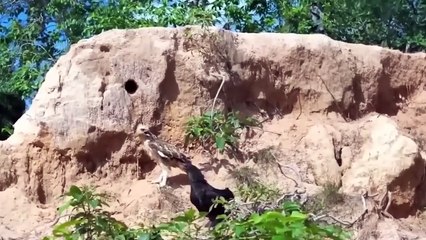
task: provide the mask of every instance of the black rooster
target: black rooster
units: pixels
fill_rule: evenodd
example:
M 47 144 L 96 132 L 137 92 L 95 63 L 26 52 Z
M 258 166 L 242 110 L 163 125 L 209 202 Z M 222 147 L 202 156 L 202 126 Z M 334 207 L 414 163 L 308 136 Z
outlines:
M 232 191 L 228 188 L 222 189 L 217 189 L 213 187 L 206 181 L 204 176 L 200 170 L 195 166 L 189 162 L 184 165 L 184 168 L 188 176 L 191 188 L 190 195 L 190 200 L 192 204 L 196 207 L 199 212 L 209 213 L 205 216 L 210 220 L 209 227 L 214 227 L 222 219 L 216 219 L 218 215 L 225 214 L 225 209 L 222 204 L 218 204 L 209 212 L 210 208 L 214 203 L 214 199 L 221 197 L 228 201 L 234 199 L 234 195 Z

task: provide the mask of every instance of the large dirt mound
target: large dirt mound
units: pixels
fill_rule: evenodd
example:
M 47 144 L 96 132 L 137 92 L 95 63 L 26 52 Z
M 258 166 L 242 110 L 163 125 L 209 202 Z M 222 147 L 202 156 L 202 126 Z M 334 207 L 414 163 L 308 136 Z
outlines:
M 129 30 L 112 30 L 79 42 L 51 68 L 30 109 L 15 123 L 15 133 L 6 141 L 0 143 L 0 199 L 8 207 L 0 215 L 0 236 L 26 239 L 39 236 L 49 230 L 48 219 L 53 219 L 58 196 L 72 184 L 91 184 L 118 195 L 118 202 L 111 207 L 130 223 L 168 218 L 174 213 L 190 207 L 186 176 L 174 169 L 170 181 L 174 189 L 162 194 L 146 180 L 159 174 L 159 168 L 144 155 L 133 133 L 136 124 L 142 122 L 151 126 L 160 137 L 176 144 L 183 144 L 184 125 L 188 117 L 209 109 L 219 89 L 216 107 L 229 111 L 236 110 L 259 119 L 266 119 L 263 132 L 257 128 L 255 137 L 243 140 L 243 151 L 249 153 L 273 146 L 277 149 L 280 163 L 296 165 L 307 188 L 314 192 L 327 182 L 335 182 L 346 195 L 358 196 L 362 191 L 377 192 L 392 192 L 392 201 L 387 211 L 397 218 L 412 216 L 425 205 L 425 163 L 422 157 L 423 135 L 426 129 L 424 79 L 426 68 L 426 53 L 407 54 L 379 47 L 339 42 L 322 35 L 274 34 L 270 33 L 252 34 L 234 33 L 214 28 L 185 27 L 176 29 L 148 28 Z M 224 155 L 217 161 L 210 160 L 211 156 L 193 150 L 191 154 L 211 182 L 218 186 L 235 186 L 229 171 L 247 165 Z M 275 168 L 271 173 L 260 174 L 268 181 L 286 190 L 294 187 L 293 182 L 281 175 Z M 397 223 L 379 222 L 376 229 L 389 229 L 388 225 Z M 381 239 L 390 239 L 388 235 L 375 234 Z M 415 234 L 425 230 L 418 227 Z

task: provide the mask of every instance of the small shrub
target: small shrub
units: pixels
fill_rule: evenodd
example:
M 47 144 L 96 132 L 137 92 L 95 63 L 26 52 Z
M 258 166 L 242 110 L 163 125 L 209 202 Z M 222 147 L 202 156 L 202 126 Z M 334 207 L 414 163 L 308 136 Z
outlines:
M 234 214 L 220 216 L 223 220 L 211 230 L 207 230 L 197 224 L 196 220 L 204 218 L 205 213 L 197 213 L 195 209 L 190 209 L 168 222 L 147 228 L 142 226 L 137 228 L 130 229 L 123 223 L 113 218 L 109 212 L 102 210 L 102 207 L 107 206 L 105 194 L 97 194 L 92 189 L 85 187 L 81 189 L 76 186 L 71 186 L 70 190 L 63 195 L 71 197 L 64 205 L 59 208 L 60 213 L 70 208 L 72 213 L 69 220 L 54 227 L 53 236 L 43 237 L 44 240 L 55 239 L 59 238 L 69 240 L 85 239 L 149 240 L 175 239 L 180 240 L 205 239 L 220 240 L 231 239 L 261 239 L 265 240 L 276 239 L 331 239 L 340 240 L 349 239 L 350 234 L 344 231 L 339 226 L 325 225 L 315 222 L 310 218 L 308 213 L 304 212 L 298 203 L 286 202 L 279 206 L 263 211 L 256 211 L 246 214 L 239 214 L 240 209 L 235 202 L 227 202 L 223 198 L 215 201 L 224 204 L 227 210 Z
M 209 149 L 214 145 L 220 152 L 224 152 L 226 145 L 234 149 L 238 148 L 239 130 L 252 126 L 258 126 L 260 125 L 258 121 L 252 118 L 246 118 L 242 119 L 237 116 L 239 112 L 231 112 L 227 114 L 216 111 L 204 113 L 200 116 L 191 117 L 186 124 L 186 134 L 185 139 L 186 145 L 191 142 L 195 142 L 207 149 Z
M 214 237 L 213 239 L 263 239 L 267 240 L 274 239 L 287 239 L 291 240 L 302 239 L 335 239 L 337 240 L 350 239 L 350 234 L 344 231 L 338 226 L 318 224 L 310 219 L 309 214 L 304 212 L 299 204 L 291 202 L 285 202 L 280 206 L 271 210 L 261 211 L 257 211 L 244 218 L 235 218 L 232 216 L 244 216 L 244 214 L 232 214 L 228 216 L 221 216 L 224 220 L 217 225 L 211 233 Z M 231 209 L 231 211 L 239 211 L 236 209 Z
M 169 222 L 160 224 L 157 228 L 161 231 L 161 236 L 167 236 L 168 238 L 172 237 L 172 239 L 184 240 L 188 239 L 196 239 L 201 233 L 201 227 L 194 224 L 195 221 L 199 219 L 204 217 L 205 214 L 198 214 L 195 210 L 191 208 L 178 216 L 174 218 Z
M 54 227 L 52 232 L 53 236 L 43 238 L 43 240 L 57 239 L 59 237 L 62 239 L 70 240 L 81 239 L 89 240 L 96 239 L 134 239 L 138 236 L 150 237 L 144 239 L 159 239 L 155 230 L 148 231 L 143 229 L 130 229 L 123 223 L 112 217 L 110 213 L 101 209 L 105 206 L 109 205 L 105 202 L 109 197 L 108 195 L 95 193 L 93 188 L 86 187 L 80 188 L 74 185 L 63 195 L 71 198 L 63 204 L 58 210 L 61 215 L 66 209 L 71 209 L 71 213 L 68 220 Z

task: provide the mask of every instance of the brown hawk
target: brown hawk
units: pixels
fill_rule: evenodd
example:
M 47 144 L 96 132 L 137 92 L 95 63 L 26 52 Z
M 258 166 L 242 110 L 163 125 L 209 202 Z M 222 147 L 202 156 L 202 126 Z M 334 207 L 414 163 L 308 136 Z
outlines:
M 190 159 L 186 155 L 181 152 L 174 146 L 160 139 L 151 132 L 148 127 L 142 124 L 138 124 L 136 131 L 136 135 L 142 140 L 144 149 L 150 158 L 152 159 L 161 167 L 162 171 L 160 175 L 157 180 L 151 181 L 151 183 L 159 183 L 159 186 L 162 187 L 166 185 L 168 174 L 171 170 L 171 167 L 176 167 L 184 171 L 185 163 L 191 163 Z

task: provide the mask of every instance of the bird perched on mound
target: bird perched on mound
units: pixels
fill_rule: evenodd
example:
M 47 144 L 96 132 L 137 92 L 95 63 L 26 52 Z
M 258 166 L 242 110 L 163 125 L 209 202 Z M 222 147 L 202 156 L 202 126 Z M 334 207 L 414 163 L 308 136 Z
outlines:
M 183 164 L 189 180 L 191 188 L 190 193 L 190 200 L 192 204 L 196 207 L 199 212 L 204 212 L 209 213 L 205 216 L 209 219 L 210 223 L 209 222 L 210 227 L 214 227 L 222 219 L 216 219 L 218 215 L 225 214 L 225 209 L 223 204 L 218 204 L 213 208 L 209 211 L 211 206 L 214 204 L 213 200 L 217 198 L 222 197 L 228 201 L 234 199 L 234 195 L 232 191 L 228 188 L 222 189 L 218 189 L 211 186 L 206 180 L 204 176 L 200 170 L 190 162 Z
M 136 135 L 142 140 L 144 148 L 150 158 L 157 162 L 162 170 L 160 175 L 157 180 L 152 181 L 152 183 L 159 183 L 159 186 L 162 187 L 166 185 L 167 180 L 168 176 L 168 172 L 171 171 L 171 167 L 175 167 L 179 168 L 184 171 L 184 164 L 191 162 L 187 156 L 181 152 L 174 146 L 160 139 L 151 132 L 148 127 L 142 124 L 138 124 L 136 130 Z

